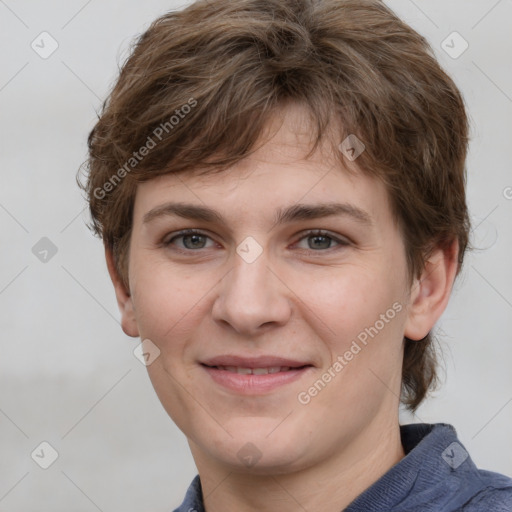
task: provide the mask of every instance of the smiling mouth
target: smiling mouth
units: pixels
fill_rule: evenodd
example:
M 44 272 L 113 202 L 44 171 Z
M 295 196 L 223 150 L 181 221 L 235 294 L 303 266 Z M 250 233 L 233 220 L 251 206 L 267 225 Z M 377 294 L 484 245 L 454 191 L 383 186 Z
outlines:
M 281 388 L 292 384 L 310 373 L 314 368 L 312 364 L 303 364 L 290 361 L 261 361 L 245 361 L 246 367 L 242 361 L 229 361 L 233 364 L 213 364 L 218 362 L 209 360 L 209 364 L 201 363 L 201 367 L 206 371 L 213 383 L 230 392 L 239 395 L 251 396 L 266 395 L 277 391 Z M 232 365 L 236 362 L 241 366 Z M 225 361 L 217 361 L 220 363 Z
M 244 375 L 262 375 L 273 374 L 295 370 L 301 370 L 312 365 L 305 365 L 298 367 L 283 366 L 279 366 L 256 368 L 252 368 L 233 366 L 213 366 L 203 365 L 209 368 L 213 369 L 226 371 L 232 373 Z

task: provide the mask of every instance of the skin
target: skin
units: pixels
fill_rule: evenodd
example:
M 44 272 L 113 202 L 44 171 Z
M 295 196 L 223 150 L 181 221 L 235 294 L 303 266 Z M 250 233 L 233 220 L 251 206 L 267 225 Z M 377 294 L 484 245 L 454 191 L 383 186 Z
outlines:
M 447 305 L 456 271 L 456 242 L 449 249 L 433 251 L 420 278 L 409 282 L 404 244 L 383 184 L 357 170 L 357 161 L 345 163 L 357 172 L 350 175 L 325 145 L 305 160 L 309 142 L 306 113 L 299 105 L 289 105 L 274 119 L 269 136 L 252 155 L 221 174 L 199 177 L 193 173 L 160 176 L 137 186 L 129 260 L 129 290 L 122 285 L 108 248 L 106 254 L 126 334 L 151 340 L 161 352 L 147 370 L 163 407 L 187 437 L 201 478 L 207 512 L 229 510 L 248 511 L 275 511 L 317 510 L 339 512 L 405 456 L 400 440 L 398 415 L 404 336 L 417 341 L 429 332 Z M 294 381 L 263 394 L 242 395 L 216 384 L 200 363 L 207 358 L 227 354 L 254 356 L 267 354 L 307 361 L 314 366 Z M 396 304 L 401 306 L 399 311 L 307 404 L 299 403 L 298 394 L 308 390 L 351 345 L 358 335 Z M 275 210 L 299 203 L 321 204 L 331 202 L 347 203 L 367 213 L 369 223 L 344 215 L 294 221 L 280 225 L 274 223 Z M 145 223 L 145 215 L 168 202 L 184 202 L 215 209 L 226 219 L 222 224 L 162 214 Z M 250 264 L 235 251 L 249 235 L 257 241 L 263 252 Z M 178 231 L 190 228 L 200 230 L 206 238 L 174 238 Z M 238 455 L 247 442 L 257 462 L 251 466 Z M 326 238 L 308 234 L 307 230 L 327 230 Z

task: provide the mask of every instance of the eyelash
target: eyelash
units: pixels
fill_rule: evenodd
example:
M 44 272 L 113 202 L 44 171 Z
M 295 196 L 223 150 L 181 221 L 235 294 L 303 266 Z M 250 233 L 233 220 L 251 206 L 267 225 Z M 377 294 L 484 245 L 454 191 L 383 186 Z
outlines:
M 295 243 L 299 242 L 310 237 L 325 237 L 330 239 L 338 244 L 338 248 L 350 245 L 350 242 L 333 236 L 328 232 L 323 230 L 309 230 L 311 231 L 304 232 L 300 238 Z M 173 242 L 177 239 L 193 235 L 197 235 L 212 239 L 207 234 L 195 229 L 188 229 L 179 232 L 167 241 L 162 242 L 164 246 L 167 247 L 171 246 Z M 335 247 L 331 247 L 327 249 L 312 250 L 314 249 L 298 249 L 306 252 L 316 254 L 323 252 L 327 252 L 337 248 Z M 175 251 L 185 253 L 199 252 L 203 249 L 186 249 L 176 248 Z

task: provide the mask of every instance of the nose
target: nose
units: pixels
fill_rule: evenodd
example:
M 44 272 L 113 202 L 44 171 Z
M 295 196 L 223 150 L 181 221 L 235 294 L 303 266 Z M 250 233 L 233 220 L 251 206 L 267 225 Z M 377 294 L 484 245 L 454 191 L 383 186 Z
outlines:
M 276 271 L 271 268 L 265 250 L 254 262 L 247 261 L 237 253 L 233 255 L 233 267 L 224 277 L 219 285 L 218 294 L 214 302 L 212 311 L 213 319 L 217 322 L 228 325 L 238 333 L 247 337 L 256 336 L 270 328 L 282 326 L 287 323 L 291 315 L 290 289 Z

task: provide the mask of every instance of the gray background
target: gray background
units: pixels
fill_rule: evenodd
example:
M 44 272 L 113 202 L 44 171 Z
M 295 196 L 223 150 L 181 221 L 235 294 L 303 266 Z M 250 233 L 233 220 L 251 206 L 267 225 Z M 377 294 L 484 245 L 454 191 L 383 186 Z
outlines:
M 184 435 L 172 423 L 157 400 L 144 367 L 131 353 L 139 342 L 122 334 L 114 294 L 106 272 L 101 243 L 86 229 L 85 203 L 75 183 L 75 173 L 86 156 L 86 137 L 134 36 L 141 33 L 155 17 L 184 3 L 156 0 L 143 2 L 112 0 L 70 1 L 0 0 L 0 227 L 2 235 L 0 254 L 0 296 L 1 334 L 0 383 L 0 511 L 170 511 L 180 503 L 195 470 Z M 512 270 L 509 262 L 512 245 L 512 175 L 510 165 L 512 101 L 511 35 L 512 4 L 511 0 L 451 1 L 394 0 L 386 3 L 430 41 L 442 63 L 463 91 L 472 121 L 472 141 L 469 162 L 468 197 L 474 225 L 473 242 L 479 249 L 469 255 L 448 309 L 439 325 L 447 375 L 444 387 L 413 416 L 402 414 L 402 421 L 452 423 L 478 466 L 512 475 L 512 358 Z M 30 456 L 42 441 L 50 442 L 60 456 L 47 470 L 41 469 Z M 42 59 L 30 46 L 42 31 L 48 31 L 60 46 L 48 59 Z M 445 53 L 440 44 L 455 30 L 469 43 L 469 47 L 457 60 Z M 48 237 L 59 251 L 45 263 L 31 251 L 42 237 Z

